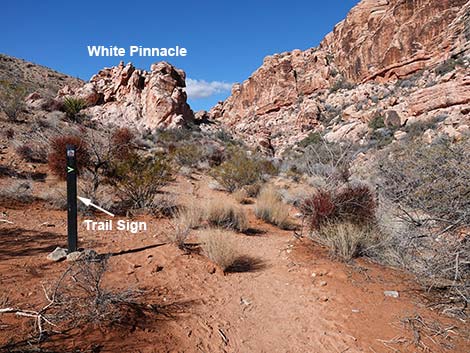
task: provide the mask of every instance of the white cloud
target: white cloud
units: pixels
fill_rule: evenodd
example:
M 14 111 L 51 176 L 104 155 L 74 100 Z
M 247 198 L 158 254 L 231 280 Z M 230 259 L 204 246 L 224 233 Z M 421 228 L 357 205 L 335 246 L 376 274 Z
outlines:
M 188 78 L 186 81 L 186 91 L 189 99 L 195 99 L 206 98 L 216 94 L 225 92 L 230 91 L 233 84 L 224 82 L 216 81 L 208 82 L 204 80 L 196 80 Z

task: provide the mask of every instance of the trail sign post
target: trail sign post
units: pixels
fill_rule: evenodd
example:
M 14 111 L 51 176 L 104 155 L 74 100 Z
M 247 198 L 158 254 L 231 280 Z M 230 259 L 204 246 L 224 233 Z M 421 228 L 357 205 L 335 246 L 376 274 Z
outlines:
M 66 154 L 67 192 L 67 215 L 68 225 L 67 229 L 68 233 L 68 249 L 69 253 L 72 252 L 77 251 L 77 244 L 78 240 L 77 231 L 77 179 L 76 156 L 76 147 L 72 145 L 66 145 Z

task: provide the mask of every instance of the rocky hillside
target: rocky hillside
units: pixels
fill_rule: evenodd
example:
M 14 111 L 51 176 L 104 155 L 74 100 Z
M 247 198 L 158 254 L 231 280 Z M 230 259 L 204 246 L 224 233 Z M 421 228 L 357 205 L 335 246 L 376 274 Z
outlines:
M 83 112 L 92 119 L 100 122 L 114 124 L 120 126 L 133 127 L 140 130 L 149 129 L 176 127 L 193 120 L 194 116 L 192 111 L 186 101 L 187 97 L 184 90 L 185 84 L 185 72 L 180 70 L 165 62 L 154 63 L 149 71 L 137 69 L 130 63 L 126 65 L 122 62 L 117 66 L 104 69 L 92 77 L 90 81 L 77 89 L 67 86 L 60 90 L 58 98 L 73 96 L 83 99 L 88 106 Z
M 377 136 L 376 129 L 387 127 L 392 129 L 377 132 L 403 139 L 408 130 L 405 126 L 416 122 L 434 127 L 427 135 L 434 135 L 438 130 L 456 139 L 469 132 L 468 121 L 470 94 L 468 87 L 470 80 L 468 65 L 470 30 L 469 26 L 470 2 L 466 0 L 436 1 L 398 0 L 380 1 L 362 0 L 348 15 L 323 41 L 319 47 L 303 51 L 298 50 L 266 57 L 263 65 L 241 84 L 234 85 L 231 95 L 225 102 L 221 102 L 212 109 L 208 116 L 222 121 L 234 132 L 253 144 L 271 145 L 277 155 L 289 146 L 302 140 L 313 131 L 321 132 L 330 140 L 347 139 L 364 144 Z
M 68 76 L 46 67 L 2 54 L 0 54 L 0 90 L 11 85 L 19 87 L 27 93 L 37 92 L 43 96 L 52 97 L 56 95 L 59 89 L 66 85 L 73 87 L 84 84 L 82 80 Z

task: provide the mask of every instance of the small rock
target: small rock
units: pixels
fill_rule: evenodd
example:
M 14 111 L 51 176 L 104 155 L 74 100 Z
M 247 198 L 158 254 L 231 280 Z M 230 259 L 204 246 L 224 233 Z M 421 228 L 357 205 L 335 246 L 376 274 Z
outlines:
M 251 303 L 247 300 L 243 298 L 240 298 L 240 304 L 242 305 L 249 306 Z
M 66 259 L 67 255 L 67 250 L 59 247 L 57 247 L 54 251 L 47 256 L 47 259 L 52 260 L 50 261 L 58 262 L 63 260 Z
M 360 313 L 360 310 L 358 309 L 352 309 L 352 312 L 355 313 Z
M 311 275 L 311 277 L 315 278 L 316 276 L 317 278 L 317 273 L 313 272 Z
M 395 291 L 384 291 L 384 295 L 388 297 L 399 298 L 399 292 Z
M 79 260 L 82 257 L 83 253 L 79 251 L 74 251 L 76 252 L 69 253 L 66 258 L 66 260 L 71 262 Z
M 322 281 L 318 284 L 323 287 L 327 285 L 327 282 L 326 281 Z
M 55 227 L 55 224 L 47 222 L 42 223 L 40 226 L 43 227 Z

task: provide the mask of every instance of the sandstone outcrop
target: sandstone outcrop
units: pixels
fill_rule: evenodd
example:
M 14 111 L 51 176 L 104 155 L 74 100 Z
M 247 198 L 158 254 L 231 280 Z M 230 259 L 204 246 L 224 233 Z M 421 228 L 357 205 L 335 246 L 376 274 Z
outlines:
M 92 119 L 121 126 L 132 126 L 140 130 L 147 129 L 165 128 L 181 126 L 194 120 L 194 115 L 186 101 L 187 97 L 185 91 L 185 73 L 164 62 L 153 64 L 149 72 L 137 69 L 130 63 L 125 65 L 121 62 L 118 66 L 103 69 L 91 78 L 89 82 L 78 89 L 73 89 L 67 86 L 59 91 L 59 97 L 68 96 L 76 96 L 86 101 L 88 107 L 85 111 Z
M 470 50 L 470 1 L 466 0 L 362 0 L 325 38 L 318 47 L 304 51 L 296 50 L 290 52 L 268 56 L 261 67 L 242 83 L 234 85 L 230 97 L 218 104 L 209 112 L 209 116 L 222 122 L 234 133 L 256 146 L 268 138 L 276 153 L 280 153 L 288 146 L 301 140 L 313 131 L 325 132 L 332 140 L 344 135 L 360 143 L 369 122 L 374 116 L 382 115 L 388 128 L 398 128 L 410 119 L 425 119 L 436 114 L 458 115 L 469 104 L 468 65 Z M 450 78 L 435 72 L 437 66 L 450 62 L 456 59 L 463 60 L 462 66 L 451 68 Z M 468 118 L 462 113 L 457 124 L 468 124 Z

